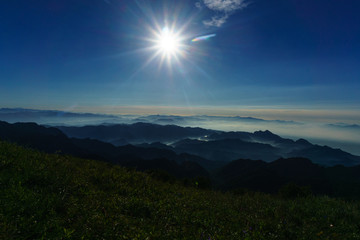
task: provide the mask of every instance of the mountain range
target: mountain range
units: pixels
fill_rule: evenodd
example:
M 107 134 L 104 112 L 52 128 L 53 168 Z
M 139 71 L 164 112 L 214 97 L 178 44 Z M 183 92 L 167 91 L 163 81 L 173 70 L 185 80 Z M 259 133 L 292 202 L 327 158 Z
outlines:
M 320 145 L 327 145 L 334 148 L 340 148 L 345 151 L 360 156 L 359 127 L 356 122 L 304 122 L 299 119 L 286 120 L 257 118 L 253 116 L 220 116 L 198 115 L 183 116 L 175 115 L 133 115 L 119 114 L 89 113 L 74 112 L 72 108 L 65 110 L 47 110 L 16 108 L 0 108 L 0 121 L 5 121 L 10 123 L 23 122 L 34 122 L 46 126 L 90 126 L 109 125 L 107 126 L 126 124 L 130 125 L 138 122 L 162 125 L 175 125 L 183 127 L 200 127 L 204 129 L 209 129 L 220 130 L 224 132 L 231 131 L 244 131 L 269 130 L 274 133 L 293 139 L 303 138 Z M 126 139 L 115 136 L 112 142 L 114 145 L 138 144 L 144 141 L 135 142 L 131 141 L 127 143 Z M 104 142 L 109 140 L 101 138 Z M 284 153 L 279 155 L 285 156 Z M 148 143 L 153 140 L 151 138 Z M 183 139 L 174 140 L 179 141 Z
M 49 153 L 58 153 L 67 154 L 83 158 L 87 158 L 104 161 L 114 164 L 119 164 L 125 166 L 132 167 L 140 170 L 161 169 L 169 172 L 176 177 L 185 177 L 208 176 L 207 171 L 196 162 L 199 161 L 206 162 L 206 160 L 196 156 L 192 156 L 188 154 L 183 154 L 179 155 L 172 151 L 154 148 L 143 148 L 130 145 L 118 147 L 108 143 L 92 139 L 85 139 L 69 138 L 57 128 L 40 126 L 34 123 L 19 123 L 11 124 L 0 121 L 0 139 L 12 142 Z
M 159 142 L 163 143 L 163 146 L 158 144 L 157 148 L 172 150 L 179 154 L 186 153 L 198 156 L 213 161 L 227 162 L 241 158 L 245 159 L 262 160 L 269 162 L 282 158 L 299 157 L 309 158 L 312 162 L 326 166 L 333 166 L 338 165 L 351 166 L 360 164 L 360 157 L 351 154 L 338 149 L 312 144 L 308 141 L 304 139 L 295 140 L 283 138 L 269 131 L 241 132 L 229 132 L 212 130 L 200 128 L 182 127 L 174 125 L 160 125 L 148 123 L 137 123 L 133 124 L 96 125 L 96 126 L 73 127 L 59 126 L 58 128 L 69 137 L 82 138 L 89 138 L 111 143 L 118 146 L 129 144 L 137 144 Z
M 340 162 L 341 157 L 353 157 L 356 161 L 358 157 L 351 155 L 340 150 L 314 145 L 303 139 L 295 141 L 282 138 L 268 131 L 258 131 L 253 133 L 239 132 L 224 132 L 195 128 L 183 128 L 175 126 L 163 126 L 141 123 L 130 125 L 121 125 L 120 129 L 133 129 L 138 135 L 132 135 L 134 139 L 153 139 L 157 131 L 163 131 L 158 136 L 162 139 L 176 138 L 177 135 L 183 137 L 191 133 L 193 137 L 198 135 L 207 134 L 197 139 L 183 139 L 170 144 L 165 144 L 160 142 L 144 143 L 136 145 L 114 146 L 113 144 L 95 139 L 69 137 L 58 128 L 42 126 L 34 123 L 19 123 L 11 124 L 0 121 L 0 140 L 7 141 L 46 152 L 77 156 L 83 158 L 89 158 L 136 169 L 141 171 L 160 170 L 180 179 L 201 177 L 212 183 L 214 188 L 224 190 L 248 189 L 253 191 L 276 192 L 287 183 L 292 182 L 304 186 L 309 186 L 314 193 L 353 198 L 360 197 L 360 165 L 346 167 L 342 165 L 330 166 L 321 166 L 306 158 L 300 157 L 283 158 L 274 154 L 286 146 L 293 152 L 308 149 L 312 155 L 335 152 L 340 154 L 333 156 Z M 261 158 L 261 154 L 268 154 L 278 158 L 273 161 L 254 160 L 256 156 Z M 238 153 L 254 157 L 253 159 L 245 158 L 230 159 Z M 112 129 L 119 126 L 97 126 L 102 129 L 108 127 Z M 138 125 L 142 130 L 135 130 Z M 150 131 L 144 133 L 144 128 Z M 78 129 L 83 130 L 88 128 L 80 128 Z

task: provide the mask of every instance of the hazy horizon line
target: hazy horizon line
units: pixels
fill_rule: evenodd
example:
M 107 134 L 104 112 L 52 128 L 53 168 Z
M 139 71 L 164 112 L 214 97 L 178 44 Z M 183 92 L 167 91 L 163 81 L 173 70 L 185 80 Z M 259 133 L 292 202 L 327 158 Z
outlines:
M 359 123 L 360 121 L 360 110 L 342 109 L 327 109 L 293 108 L 281 108 L 277 107 L 269 108 L 261 108 L 265 106 L 250 107 L 246 108 L 241 106 L 237 107 L 231 106 L 216 106 L 212 107 L 208 106 L 196 106 L 192 107 L 182 106 L 153 106 L 145 105 L 123 106 L 96 106 L 92 107 L 86 106 L 78 106 L 74 105 L 69 107 L 40 107 L 42 106 L 26 107 L 0 106 L 1 108 L 49 111 L 60 111 L 78 113 L 84 113 L 114 115 L 118 116 L 125 115 L 167 115 L 172 116 L 201 116 L 238 117 L 247 117 L 260 118 L 266 120 L 307 121 L 334 123 L 342 122 L 350 124 Z

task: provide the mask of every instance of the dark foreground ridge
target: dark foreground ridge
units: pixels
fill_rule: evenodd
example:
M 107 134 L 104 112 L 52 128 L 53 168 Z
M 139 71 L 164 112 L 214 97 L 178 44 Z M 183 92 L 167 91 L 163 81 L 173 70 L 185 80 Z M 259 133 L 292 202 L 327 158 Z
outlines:
M 183 187 L 179 182 L 171 183 L 155 180 L 151 175 L 134 171 L 107 163 L 54 154 L 50 155 L 4 142 L 0 142 L 0 231 L 0 239 L 167 239 L 230 239 L 285 239 L 341 239 L 354 240 L 360 238 L 360 202 L 348 202 L 327 197 L 315 197 L 310 195 L 306 197 L 291 199 L 258 193 L 238 195 L 199 189 L 195 187 Z

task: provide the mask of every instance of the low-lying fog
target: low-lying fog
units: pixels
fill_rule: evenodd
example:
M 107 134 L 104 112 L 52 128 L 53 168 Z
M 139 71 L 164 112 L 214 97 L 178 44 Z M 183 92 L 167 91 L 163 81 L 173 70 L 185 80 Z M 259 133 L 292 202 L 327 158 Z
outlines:
M 17 122 L 34 122 L 44 125 L 57 126 L 61 125 L 74 126 L 94 125 L 103 124 L 116 124 L 120 123 L 129 124 L 137 122 L 145 122 L 165 125 L 170 124 L 227 131 L 240 131 L 253 132 L 259 130 L 268 130 L 282 137 L 294 139 L 303 138 L 313 143 L 321 145 L 327 145 L 334 148 L 338 148 L 356 155 L 360 155 L 360 125 L 356 124 L 335 123 L 300 121 L 295 120 L 291 121 L 277 120 L 266 120 L 258 118 L 246 117 L 201 116 L 179 116 L 157 115 L 149 115 L 145 116 L 137 115 L 118 115 L 86 114 L 72 113 L 57 111 L 31 110 L 21 109 L 0 109 L 0 120 L 12 123 Z

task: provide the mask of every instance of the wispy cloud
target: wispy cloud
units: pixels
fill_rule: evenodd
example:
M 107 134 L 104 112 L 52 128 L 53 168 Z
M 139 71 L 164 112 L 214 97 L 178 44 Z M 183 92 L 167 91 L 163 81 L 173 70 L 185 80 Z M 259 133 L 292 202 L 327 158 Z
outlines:
M 211 20 L 205 20 L 203 21 L 204 25 L 208 26 L 212 26 L 219 27 L 225 23 L 228 18 L 228 15 L 221 15 L 223 16 L 216 15 L 211 18 Z
M 211 10 L 215 12 L 215 14 L 211 19 L 202 21 L 206 27 L 207 26 L 220 27 L 226 22 L 230 15 L 231 15 L 238 10 L 240 10 L 245 8 L 250 4 L 244 0 L 201 0 L 194 5 L 200 9 L 202 9 L 204 6 Z
M 203 7 L 201 3 L 200 2 L 196 2 L 195 5 L 197 8 L 201 10 Z

